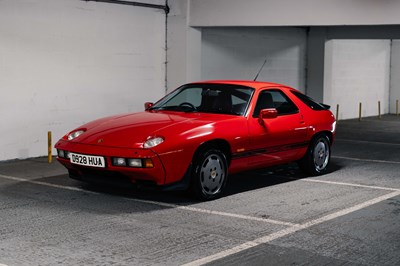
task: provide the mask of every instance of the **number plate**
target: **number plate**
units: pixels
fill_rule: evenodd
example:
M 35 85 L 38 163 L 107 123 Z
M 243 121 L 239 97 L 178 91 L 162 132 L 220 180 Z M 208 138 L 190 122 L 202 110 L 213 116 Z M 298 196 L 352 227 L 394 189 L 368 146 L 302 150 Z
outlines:
M 104 157 L 98 156 L 84 155 L 80 154 L 70 153 L 70 162 L 74 164 L 82 165 L 87 166 L 104 168 L 105 166 L 105 162 Z

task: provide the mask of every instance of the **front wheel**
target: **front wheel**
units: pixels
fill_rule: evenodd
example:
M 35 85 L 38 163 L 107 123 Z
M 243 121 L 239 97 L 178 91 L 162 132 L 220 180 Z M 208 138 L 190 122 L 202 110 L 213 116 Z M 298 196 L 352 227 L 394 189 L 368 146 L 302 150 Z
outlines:
M 220 150 L 216 149 L 209 149 L 203 153 L 199 154 L 198 158 L 194 158 L 194 170 L 192 174 L 192 189 L 196 196 L 201 200 L 211 200 L 219 197 L 222 193 L 226 183 L 227 179 L 227 163 L 225 155 Z
M 309 174 L 314 175 L 320 175 L 326 173 L 330 160 L 331 153 L 330 150 L 330 142 L 329 138 L 325 135 L 319 135 L 314 137 L 310 143 L 310 145 L 304 157 L 298 162 L 301 169 Z

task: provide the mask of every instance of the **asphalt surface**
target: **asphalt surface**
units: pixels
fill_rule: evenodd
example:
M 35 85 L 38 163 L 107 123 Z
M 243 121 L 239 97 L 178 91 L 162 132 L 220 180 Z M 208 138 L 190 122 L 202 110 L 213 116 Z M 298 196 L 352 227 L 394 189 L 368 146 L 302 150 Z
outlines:
M 337 138 L 334 144 L 332 163 L 328 174 L 317 177 L 307 177 L 293 164 L 231 176 L 225 197 L 211 202 L 197 202 L 185 193 L 147 191 L 93 186 L 69 179 L 64 168 L 57 163 L 48 164 L 45 158 L 0 163 L 0 265 L 199 265 L 203 264 L 220 265 L 400 265 L 400 117 L 385 116 L 380 120 L 374 118 L 358 120 L 339 121 Z

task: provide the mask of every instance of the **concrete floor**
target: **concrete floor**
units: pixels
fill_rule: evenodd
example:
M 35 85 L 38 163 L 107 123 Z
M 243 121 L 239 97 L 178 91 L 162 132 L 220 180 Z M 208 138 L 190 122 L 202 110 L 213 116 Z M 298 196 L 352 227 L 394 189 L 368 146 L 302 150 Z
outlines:
M 333 156 L 330 172 L 324 176 L 310 178 L 303 175 L 294 164 L 232 176 L 229 181 L 227 195 L 223 198 L 210 202 L 198 203 L 183 193 L 164 193 L 91 186 L 69 179 L 64 168 L 57 163 L 48 164 L 44 158 L 0 163 L 0 265 L 179 265 L 183 264 L 244 265 L 400 265 L 400 117 L 385 116 L 380 120 L 372 118 L 359 122 L 355 120 L 339 121 L 337 139 L 333 147 Z

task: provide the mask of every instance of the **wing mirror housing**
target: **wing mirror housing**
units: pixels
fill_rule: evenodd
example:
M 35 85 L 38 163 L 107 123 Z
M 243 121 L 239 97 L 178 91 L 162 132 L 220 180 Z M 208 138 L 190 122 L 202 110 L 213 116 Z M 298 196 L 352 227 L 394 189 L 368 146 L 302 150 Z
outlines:
M 154 104 L 155 103 L 149 102 L 145 102 L 144 105 L 145 110 L 147 110 L 151 108 Z
M 262 109 L 260 112 L 259 116 L 258 121 L 260 124 L 260 125 L 264 125 L 264 119 L 273 119 L 277 117 L 278 115 L 277 109 L 275 108 L 270 108 L 266 109 Z

